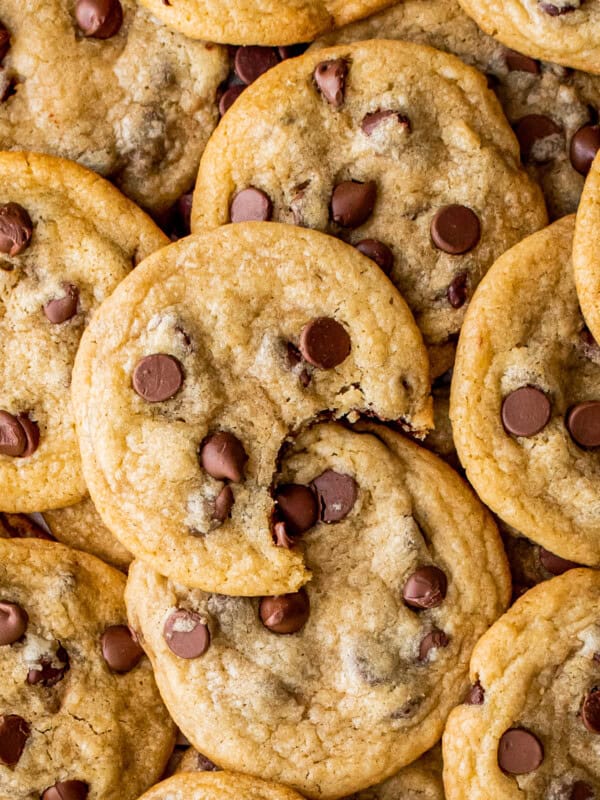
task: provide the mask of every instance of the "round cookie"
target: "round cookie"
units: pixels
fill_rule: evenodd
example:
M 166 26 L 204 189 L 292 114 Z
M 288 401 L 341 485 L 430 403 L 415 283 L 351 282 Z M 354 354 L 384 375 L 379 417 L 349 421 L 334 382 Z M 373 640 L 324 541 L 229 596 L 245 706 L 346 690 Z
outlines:
M 99 560 L 56 543 L 35 540 L 11 541 L 0 539 L 0 669 L 3 677 L 0 687 L 0 795 L 13 800 L 83 798 L 90 800 L 133 800 L 160 777 L 174 741 L 174 729 L 156 687 L 150 665 L 128 627 L 123 597 L 125 577 Z
M 279 453 L 287 437 L 323 414 L 358 417 L 358 411 L 397 421 L 421 435 L 433 424 L 427 358 L 421 336 L 401 296 L 371 261 L 343 243 L 319 233 L 283 225 L 247 223 L 187 238 L 152 256 L 123 282 L 97 315 L 82 341 L 73 376 L 73 392 L 86 481 L 95 505 L 108 527 L 128 550 L 174 580 L 209 591 L 254 595 L 295 591 L 308 579 L 300 547 L 293 547 L 298 526 L 278 527 L 271 489 Z
M 455 709 L 450 716 L 443 738 L 445 787 L 448 800 L 510 800 L 524 797 L 587 800 L 600 796 L 600 760 L 596 744 L 600 726 L 597 710 L 600 642 L 598 611 L 600 599 L 600 573 L 580 568 L 541 584 L 527 592 L 482 638 L 473 651 L 470 668 L 473 687 L 466 704 Z
M 0 510 L 10 512 L 31 512 L 74 504 L 86 494 L 70 401 L 71 370 L 82 333 L 93 312 L 138 262 L 168 241 L 148 217 L 107 182 L 74 163 L 44 155 L 17 153 L 0 153 L 0 340 L 3 346 L 0 367 Z
M 405 0 L 365 20 L 354 23 L 320 39 L 312 47 L 317 48 L 370 39 L 403 39 L 430 46 L 457 55 L 461 60 L 485 73 L 520 141 L 522 160 L 529 174 L 541 184 L 551 220 L 576 211 L 594 148 L 600 147 L 600 129 L 597 124 L 600 105 L 600 77 L 547 62 L 535 60 L 509 49 L 483 32 L 461 8 L 457 0 Z
M 548 60 L 570 67 L 600 74 L 600 0 L 459 0 L 463 8 L 485 32 L 497 38 L 506 45 L 532 57 Z
M 73 548 L 87 552 L 98 557 L 119 569 L 126 571 L 132 559 L 131 555 L 105 526 L 90 497 L 86 496 L 83 500 L 74 505 L 59 509 L 44 512 L 44 518 L 53 536 L 59 541 Z
M 575 236 L 573 246 L 573 262 L 576 288 L 583 315 L 592 334 L 596 339 L 600 340 L 600 259 L 598 245 L 600 237 L 600 156 L 596 156 L 586 182 L 577 216 Z
M 460 337 L 451 390 L 451 419 L 455 444 L 467 476 L 483 501 L 506 522 L 527 537 L 562 558 L 590 565 L 600 565 L 598 513 L 600 458 L 592 440 L 600 393 L 600 349 L 585 327 L 577 302 L 570 257 L 575 218 L 567 217 L 522 242 L 499 259 L 480 286 L 470 308 Z
M 192 231 L 245 219 L 272 219 L 325 231 L 359 247 L 388 273 L 409 304 L 428 345 L 445 346 L 459 330 L 472 292 L 495 258 L 518 241 L 547 222 L 541 192 L 521 168 L 517 143 L 496 99 L 479 73 L 447 54 L 407 42 L 371 41 L 311 52 L 278 65 L 255 81 L 232 106 L 211 138 L 202 159 L 192 207 Z
M 166 28 L 133 0 L 3 0 L 0 15 L 0 148 L 6 150 L 32 150 L 72 159 L 112 180 L 129 197 L 154 212 L 165 210 L 192 186 L 204 145 L 218 120 L 217 89 L 228 73 L 227 49 L 189 39 Z
M 176 775 L 155 786 L 144 794 L 139 800 L 238 800 L 242 798 L 246 800 L 304 800 L 298 793 L 287 787 L 245 775 L 233 772 L 220 772 L 216 774 L 187 772 Z
M 172 0 L 141 0 L 142 5 L 146 6 L 155 16 L 173 28 L 193 38 L 206 39 L 227 44 L 252 45 L 292 45 L 296 43 L 311 41 L 319 35 L 335 27 L 366 16 L 394 2 L 394 0 Z
M 131 566 L 126 595 L 129 617 L 153 663 L 160 691 L 176 722 L 193 745 L 214 763 L 287 783 L 312 798 L 338 798 L 383 781 L 433 746 L 440 736 L 447 714 L 467 690 L 466 667 L 473 644 L 508 604 L 510 581 L 501 542 L 490 516 L 463 481 L 441 460 L 389 429 L 368 424 L 354 430 L 326 422 L 301 433 L 282 457 L 276 487 L 314 485 L 322 502 L 324 523 L 312 528 L 302 539 L 312 579 L 301 592 L 278 597 L 244 598 L 202 593 L 172 582 L 137 561 Z

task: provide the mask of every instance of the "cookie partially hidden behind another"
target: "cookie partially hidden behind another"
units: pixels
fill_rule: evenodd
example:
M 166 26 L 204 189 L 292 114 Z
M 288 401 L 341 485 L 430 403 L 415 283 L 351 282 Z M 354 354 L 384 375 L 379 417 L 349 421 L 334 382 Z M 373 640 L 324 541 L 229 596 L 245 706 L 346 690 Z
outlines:
M 176 775 L 156 785 L 142 796 L 138 800 L 242 800 L 300 800 L 304 800 L 298 793 L 287 787 L 248 776 L 232 772 L 220 772 L 216 774 L 188 773 Z
M 592 336 L 600 342 L 600 154 L 594 160 L 587 179 L 577 215 L 575 237 L 573 245 L 573 261 L 576 289 L 583 314 Z

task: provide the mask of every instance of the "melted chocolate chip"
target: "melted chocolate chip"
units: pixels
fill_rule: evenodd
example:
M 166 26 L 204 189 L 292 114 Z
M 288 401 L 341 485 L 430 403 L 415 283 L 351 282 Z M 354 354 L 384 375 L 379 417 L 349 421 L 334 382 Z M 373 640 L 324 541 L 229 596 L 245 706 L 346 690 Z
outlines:
M 19 604 L 8 602 L 0 602 L 0 646 L 10 645 L 18 641 L 24 634 L 27 628 L 29 618 L 27 613 Z
M 529 437 L 535 435 L 545 428 L 551 417 L 551 402 L 543 391 L 535 387 L 525 386 L 512 392 L 504 398 L 501 410 L 501 419 L 506 432 L 514 436 L 523 437 Z
M 71 319 L 77 314 L 77 310 L 79 298 L 79 290 L 74 284 L 66 284 L 63 288 L 64 292 L 63 296 L 49 301 L 43 306 L 43 310 L 44 314 L 49 321 L 54 324 L 60 324 Z
M 518 120 L 515 126 L 515 132 L 519 142 L 523 161 L 532 161 L 536 163 L 545 163 L 551 159 L 550 150 L 543 141 L 562 134 L 562 128 L 546 115 L 530 114 Z
M 230 517 L 232 508 L 234 504 L 234 497 L 233 492 L 230 486 L 226 485 L 221 490 L 215 500 L 215 504 L 213 514 L 213 519 L 222 523 Z
M 55 657 L 53 658 L 42 657 L 35 667 L 30 668 L 26 679 L 28 684 L 33 685 L 40 684 L 45 687 L 52 687 L 61 681 L 70 668 L 69 655 L 62 646 L 58 646 Z
M 287 535 L 298 536 L 309 530 L 317 523 L 319 516 L 319 509 L 315 493 L 307 486 L 299 484 L 284 484 L 276 488 L 275 499 L 278 512 L 285 524 Z
M 318 88 L 325 100 L 335 108 L 339 108 L 343 105 L 345 97 L 345 85 L 348 72 L 348 65 L 346 61 L 342 59 L 320 62 L 315 69 L 314 74 L 314 79 Z
M 465 704 L 470 705 L 483 705 L 485 698 L 485 691 L 479 681 L 471 686 L 464 701 Z
M 427 660 L 429 654 L 432 650 L 448 647 L 450 640 L 443 630 L 435 629 L 428 633 L 422 640 L 419 647 L 419 654 L 418 659 L 422 662 Z
M 361 123 L 361 129 L 367 136 L 371 136 L 376 129 L 384 122 L 393 118 L 396 120 L 398 125 L 408 131 L 412 130 L 411 129 L 410 119 L 399 112 L 391 110 L 381 110 L 366 114 Z
M 264 626 L 274 633 L 283 634 L 294 634 L 301 630 L 307 621 L 310 613 L 310 606 L 308 596 L 302 588 L 299 592 L 278 596 L 261 598 L 259 606 L 259 616 Z
M 450 304 L 453 308 L 458 309 L 462 307 L 466 301 L 468 292 L 467 291 L 467 285 L 468 275 L 466 272 L 462 272 L 454 277 L 447 290 L 447 297 Z
M 394 257 L 392 252 L 389 247 L 382 242 L 376 239 L 363 239 L 355 245 L 356 249 L 364 255 L 374 261 L 387 276 L 391 274 L 394 264 Z
M 372 214 L 377 196 L 377 187 L 374 181 L 363 183 L 356 181 L 345 181 L 335 186 L 331 199 L 331 216 L 334 222 L 344 228 L 356 228 L 363 224 Z
M 89 788 L 87 784 L 78 780 L 69 780 L 58 782 L 44 791 L 42 795 L 42 800 L 85 800 L 88 796 Z
M 30 726 L 23 718 L 17 715 L 5 715 L 0 717 L 0 763 L 10 767 L 14 767 L 18 763 L 30 734 Z
M 35 452 L 39 444 L 39 429 L 36 423 L 24 414 L 15 416 L 5 411 L 0 411 L 0 454 L 15 457 L 28 457 Z
M 536 770 L 544 760 L 544 753 L 542 745 L 538 738 L 528 730 L 520 728 L 513 728 L 506 731 L 501 737 L 498 748 L 498 763 L 501 769 L 508 774 L 517 775 L 525 774 Z
M 169 649 L 180 658 L 193 659 L 200 657 L 210 648 L 210 631 L 199 615 L 185 609 L 176 609 L 166 620 L 163 631 L 163 635 Z
M 132 380 L 133 387 L 137 394 L 148 402 L 152 403 L 165 401 L 175 396 L 183 384 L 184 380 L 184 374 L 182 365 L 174 356 L 162 353 L 156 353 L 144 357 L 137 363 L 133 373 Z
M 201 445 L 200 454 L 200 464 L 210 476 L 218 480 L 229 480 L 235 483 L 242 482 L 244 475 L 244 468 L 248 457 L 241 442 L 232 433 L 221 431 L 208 436 Z
M 232 200 L 230 208 L 230 219 L 232 223 L 237 223 L 249 221 L 268 221 L 271 219 L 273 210 L 272 202 L 266 193 L 255 187 L 248 187 L 237 192 Z
M 600 688 L 594 687 L 588 693 L 584 699 L 581 710 L 581 717 L 584 724 L 588 731 L 595 734 L 600 734 Z
M 28 247 L 33 233 L 33 223 L 27 211 L 17 203 L 10 202 L 0 206 L 0 252 L 13 256 L 19 255 Z
M 117 673 L 126 673 L 132 670 L 140 661 L 144 653 L 133 630 L 124 624 L 107 627 L 101 638 L 101 648 L 104 659 L 111 670 Z
M 358 496 L 358 484 L 352 476 L 340 473 L 330 469 L 324 472 L 312 481 L 312 486 L 317 495 L 321 522 L 327 523 L 335 523 L 344 519 L 352 510 Z
M 577 781 L 572 785 L 568 800 L 593 800 L 596 796 L 592 787 L 584 781 Z
M 468 207 L 456 204 L 452 204 L 439 209 L 431 221 L 430 232 L 433 243 L 438 249 L 453 255 L 463 254 L 471 250 L 478 244 L 481 234 L 481 229 L 478 216 Z
M 505 62 L 509 71 L 518 71 L 527 72 L 533 74 L 540 74 L 540 67 L 539 62 L 530 57 L 511 49 L 507 49 L 505 55 Z
M 446 596 L 447 588 L 447 579 L 445 573 L 440 569 L 434 566 L 426 566 L 418 569 L 408 578 L 403 588 L 403 599 L 408 606 L 417 609 L 430 609 L 441 605 Z
M 119 0 L 78 0 L 75 7 L 75 17 L 78 25 L 84 36 L 100 39 L 107 39 L 116 35 L 122 26 L 123 18 L 123 10 Z

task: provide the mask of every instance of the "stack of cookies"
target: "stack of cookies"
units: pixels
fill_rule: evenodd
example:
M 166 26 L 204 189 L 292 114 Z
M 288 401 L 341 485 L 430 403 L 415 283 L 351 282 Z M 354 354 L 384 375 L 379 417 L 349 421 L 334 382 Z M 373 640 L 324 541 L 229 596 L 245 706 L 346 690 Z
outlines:
M 600 153 L 600 0 L 35 0 L 0 0 L 0 800 L 404 800 L 600 800 Z

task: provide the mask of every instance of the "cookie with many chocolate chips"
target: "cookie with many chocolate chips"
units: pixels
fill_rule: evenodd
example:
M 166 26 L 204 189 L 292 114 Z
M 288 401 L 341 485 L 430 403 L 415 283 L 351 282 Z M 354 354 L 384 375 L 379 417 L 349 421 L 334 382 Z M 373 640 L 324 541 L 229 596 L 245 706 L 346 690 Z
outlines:
M 600 253 L 598 245 L 600 237 L 600 156 L 596 156 L 586 182 L 579 210 L 577 215 L 575 237 L 573 245 L 573 261 L 576 287 L 582 311 L 590 331 L 589 341 L 591 346 L 595 344 L 596 339 L 600 342 Z
M 433 746 L 440 736 L 446 716 L 467 690 L 466 664 L 475 642 L 509 603 L 510 581 L 500 538 L 491 517 L 464 482 L 442 461 L 399 434 L 372 424 L 349 430 L 335 423 L 322 423 L 302 433 L 282 456 L 275 483 L 275 496 L 290 497 L 290 486 L 303 496 L 292 507 L 282 505 L 279 512 L 286 522 L 309 504 L 303 491 L 312 487 L 319 501 L 318 522 L 301 537 L 312 580 L 299 592 L 259 598 L 231 597 L 192 590 L 159 575 L 140 560 L 131 566 L 126 598 L 132 626 L 141 633 L 163 697 L 177 724 L 196 748 L 221 768 L 236 768 L 291 785 L 310 797 L 338 798 L 385 780 Z
M 233 772 L 221 772 L 214 774 L 185 772 L 174 776 L 156 785 L 142 796 L 138 800 L 238 800 L 244 798 L 255 800 L 304 800 L 299 794 L 290 788 L 271 782 Z
M 287 438 L 322 415 L 358 417 L 358 411 L 397 421 L 422 435 L 432 424 L 427 356 L 420 334 L 404 301 L 379 268 L 353 248 L 315 231 L 265 223 L 231 226 L 182 240 L 152 257 L 134 271 L 96 315 L 78 353 L 72 388 L 87 482 L 93 501 L 106 524 L 128 550 L 179 582 L 218 592 L 254 595 L 295 591 L 309 578 L 295 540 L 311 524 L 311 513 L 283 525 L 271 490 L 279 453 Z M 277 503 L 295 506 L 295 495 Z
M 189 39 L 168 29 L 133 0 L 3 0 L 0 9 L 0 147 L 5 150 L 32 150 L 72 159 L 112 180 L 129 197 L 155 213 L 164 210 L 192 187 L 203 147 L 218 120 L 217 89 L 229 71 L 227 49 Z
M 121 570 L 126 570 L 132 559 L 131 555 L 108 529 L 104 524 L 90 497 L 86 495 L 79 503 L 63 508 L 44 512 L 44 518 L 54 537 L 59 541 L 69 546 L 92 554 Z
M 534 58 L 550 60 L 562 65 L 600 74 L 600 0 L 459 0 L 463 8 L 477 23 L 487 33 L 497 38 L 506 45 Z
M 31 512 L 73 504 L 85 495 L 70 397 L 71 371 L 81 335 L 93 312 L 140 260 L 169 241 L 148 217 L 107 182 L 74 163 L 44 155 L 17 153 L 0 153 L 0 487 L 0 511 Z
M 541 193 L 520 166 L 518 145 L 496 99 L 481 75 L 450 55 L 411 43 L 372 41 L 312 52 L 278 65 L 254 82 L 234 104 L 209 142 L 201 163 L 192 210 L 192 230 L 215 226 L 231 221 L 272 219 L 328 232 L 351 243 L 389 275 L 406 299 L 429 346 L 448 346 L 448 340 L 459 330 L 472 292 L 495 258 L 519 240 L 545 224 L 546 213 Z
M 520 798 L 558 798 L 566 800 L 593 800 L 600 795 L 600 760 L 597 749 L 597 739 L 600 729 L 598 686 L 600 679 L 600 629 L 598 611 L 600 600 L 600 573 L 579 568 L 533 588 L 493 625 L 476 646 L 471 659 L 470 671 L 473 687 L 465 704 L 452 711 L 444 735 L 444 782 L 448 800 L 510 800 Z
M 600 460 L 598 435 L 600 400 L 600 349 L 585 327 L 576 297 L 571 260 L 574 219 L 571 215 L 527 239 L 500 258 L 478 288 L 461 333 L 451 390 L 451 418 L 455 444 L 468 478 L 484 502 L 508 524 L 561 558 L 595 567 L 600 564 L 599 536 Z
M 322 48 L 342 43 L 371 39 L 401 39 L 432 46 L 458 56 L 466 63 L 485 73 L 520 141 L 521 153 L 526 170 L 541 184 L 551 219 L 575 212 L 593 154 L 600 146 L 600 128 L 597 123 L 600 104 L 600 77 L 547 62 L 532 59 L 508 48 L 483 32 L 461 8 L 457 0 L 405 0 L 363 21 L 351 24 L 317 41 L 312 48 Z
M 393 0 L 293 0 L 141 0 L 141 4 L 168 25 L 192 38 L 207 39 L 228 44 L 255 45 L 293 45 L 298 42 L 306 42 L 335 27 L 366 16 L 394 2 Z
M 132 800 L 160 777 L 174 741 L 174 728 L 158 692 L 150 666 L 137 639 L 128 626 L 123 597 L 125 576 L 95 558 L 54 543 L 35 540 L 11 541 L 0 539 L 0 794 L 3 799 L 18 800 Z

